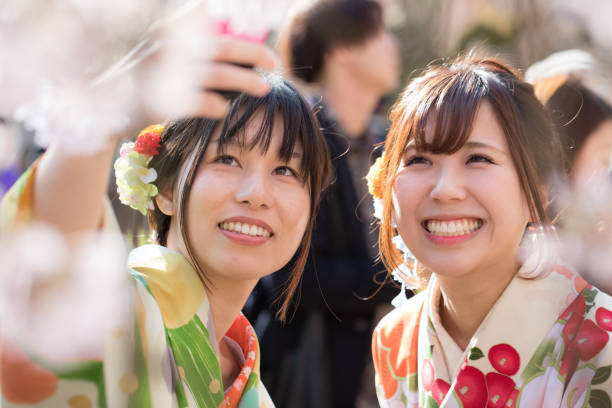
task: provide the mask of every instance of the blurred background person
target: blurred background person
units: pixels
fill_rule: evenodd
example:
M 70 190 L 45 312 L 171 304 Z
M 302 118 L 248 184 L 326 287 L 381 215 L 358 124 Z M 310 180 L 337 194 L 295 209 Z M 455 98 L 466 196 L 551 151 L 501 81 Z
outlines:
M 536 94 L 542 103 L 549 109 L 554 124 L 562 143 L 567 156 L 572 188 L 578 193 L 584 193 L 592 187 L 600 186 L 607 181 L 612 153 L 612 106 L 594 91 L 590 89 L 580 77 L 578 69 L 574 71 L 564 72 L 549 76 L 542 76 L 532 79 Z M 571 65 L 573 61 L 567 61 L 580 56 L 576 50 L 553 54 L 550 58 L 554 58 L 558 65 Z M 532 66 L 527 72 L 527 76 L 535 76 Z M 539 64 L 533 64 L 536 69 Z
M 559 211 L 558 227 L 565 259 L 577 267 L 579 272 L 595 285 L 608 293 L 612 293 L 612 273 L 606 261 L 612 241 L 612 214 L 609 209 L 609 203 L 612 196 L 610 169 L 612 162 L 612 106 L 587 83 L 596 72 L 597 62 L 589 53 L 579 50 L 569 50 L 556 53 L 535 64 L 527 70 L 526 76 L 533 84 L 537 96 L 549 111 L 567 158 L 566 163 L 559 164 L 567 178 L 561 189 L 558 202 L 553 205 L 555 211 Z M 587 249 L 590 256 L 582 256 Z
M 250 313 L 257 314 L 257 303 L 266 305 L 256 324 L 261 340 L 262 354 L 269 353 L 262 361 L 262 376 L 276 404 L 294 407 L 354 407 L 361 389 L 375 398 L 370 374 L 362 380 L 364 369 L 369 361 L 370 340 L 377 305 L 387 305 L 398 290 L 387 284 L 375 295 L 378 288 L 376 276 L 384 267 L 375 260 L 377 232 L 371 229 L 372 206 L 367 194 L 366 175 L 371 163 L 374 144 L 384 141 L 386 122 L 378 120 L 375 112 L 383 97 L 396 89 L 399 71 L 399 56 L 396 40 L 384 25 L 382 5 L 374 0 L 318 0 L 299 3 L 279 36 L 279 53 L 289 74 L 307 84 L 312 92 L 312 99 L 331 153 L 335 181 L 324 195 L 317 217 L 311 252 L 302 282 L 301 298 L 292 320 L 285 325 L 274 319 L 277 307 L 274 301 L 282 291 L 288 269 L 284 269 L 259 284 L 259 301 L 254 299 Z

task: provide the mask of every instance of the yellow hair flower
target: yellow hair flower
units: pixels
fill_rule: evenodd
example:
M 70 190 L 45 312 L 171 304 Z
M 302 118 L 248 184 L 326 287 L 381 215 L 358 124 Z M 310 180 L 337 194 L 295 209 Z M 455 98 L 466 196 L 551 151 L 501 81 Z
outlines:
M 368 186 L 369 193 L 375 198 L 382 200 L 383 192 L 382 168 L 384 160 L 384 153 L 382 156 L 377 158 L 373 165 L 370 168 L 366 177 Z
M 155 169 L 147 167 L 153 156 L 157 154 L 161 143 L 161 134 L 164 128 L 160 125 L 154 125 L 148 127 L 141 131 L 136 141 L 125 143 L 121 146 L 120 155 L 114 163 L 115 176 L 119 198 L 122 203 L 131 207 L 146 215 L 148 210 L 153 208 L 152 198 L 158 194 L 158 188 L 152 183 L 158 178 Z

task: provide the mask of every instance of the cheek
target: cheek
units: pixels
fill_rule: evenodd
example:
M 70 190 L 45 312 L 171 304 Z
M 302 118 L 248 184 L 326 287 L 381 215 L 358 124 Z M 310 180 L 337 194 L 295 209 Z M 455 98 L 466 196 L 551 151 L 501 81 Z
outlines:
M 189 198 L 189 206 L 188 213 L 191 218 L 190 222 L 201 222 L 215 213 L 211 211 L 221 208 L 223 201 L 227 199 L 228 192 L 231 190 L 231 183 L 228 179 L 223 183 L 219 182 L 219 177 L 211 177 L 203 175 L 195 180 L 192 186 Z
M 399 173 L 394 183 L 392 192 L 393 196 L 393 212 L 398 223 L 401 223 L 404 219 L 409 219 L 411 215 L 414 215 L 418 202 L 419 190 L 423 187 L 410 176 Z
M 274 197 L 274 207 L 284 228 L 291 228 L 297 230 L 302 233 L 309 219 L 310 201 L 310 195 L 308 187 L 297 183 L 279 183 L 275 187 L 272 193 Z
M 518 177 L 515 173 L 508 170 L 497 174 L 474 179 L 472 190 L 486 210 L 493 219 L 494 223 L 501 226 L 505 225 L 504 229 L 515 229 L 522 231 L 531 218 L 526 197 L 519 182 Z

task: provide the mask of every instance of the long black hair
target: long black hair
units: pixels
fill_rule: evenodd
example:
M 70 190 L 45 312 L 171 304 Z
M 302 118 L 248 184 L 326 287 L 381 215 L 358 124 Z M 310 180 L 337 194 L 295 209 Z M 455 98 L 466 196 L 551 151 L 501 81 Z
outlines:
M 186 256 L 190 259 L 206 287 L 209 282 L 192 246 L 186 221 L 187 205 L 192 186 L 200 164 L 215 131 L 221 127 L 217 148 L 220 152 L 231 142 L 236 142 L 247 149 L 260 148 L 265 153 L 269 148 L 275 121 L 282 120 L 283 127 L 281 147 L 278 153 L 281 159 L 289 161 L 298 142 L 303 148 L 300 170 L 301 181 L 308 186 L 310 194 L 310 217 L 296 257 L 292 272 L 283 292 L 284 298 L 278 317 L 284 319 L 291 299 L 299 283 L 309 250 L 316 212 L 321 192 L 329 181 L 330 161 L 326 143 L 320 131 L 319 125 L 308 104 L 290 83 L 275 73 L 263 76 L 271 87 L 270 92 L 261 98 L 242 93 L 231 102 L 229 113 L 224 119 L 188 118 L 178 120 L 168 125 L 163 132 L 160 152 L 150 161 L 150 167 L 155 168 L 159 175 L 156 184 L 160 192 L 170 188 L 175 194 L 177 224 L 187 252 Z M 155 240 L 161 245 L 166 245 L 171 217 L 163 213 L 154 201 L 154 209 L 150 210 L 148 216 Z M 257 132 L 247 143 L 245 129 L 252 118 L 260 112 L 264 117 Z

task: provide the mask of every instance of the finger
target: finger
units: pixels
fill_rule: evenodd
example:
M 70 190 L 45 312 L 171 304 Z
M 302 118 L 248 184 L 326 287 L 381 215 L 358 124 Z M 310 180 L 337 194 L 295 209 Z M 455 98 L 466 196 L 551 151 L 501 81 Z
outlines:
M 228 36 L 220 36 L 216 38 L 216 45 L 212 47 L 210 58 L 215 61 L 220 62 L 225 62 L 244 65 L 248 65 L 265 70 L 272 70 L 276 65 L 276 56 L 267 46 L 238 39 Z
M 219 119 L 224 117 L 229 111 L 229 102 L 216 92 L 204 91 L 198 93 L 197 97 L 194 98 L 187 116 L 202 117 L 213 119 Z
M 206 66 L 201 73 L 199 84 L 202 88 L 209 90 L 213 89 L 218 90 L 227 90 L 245 92 L 257 96 L 265 95 L 269 90 L 269 84 L 255 70 L 224 63 L 214 63 Z

